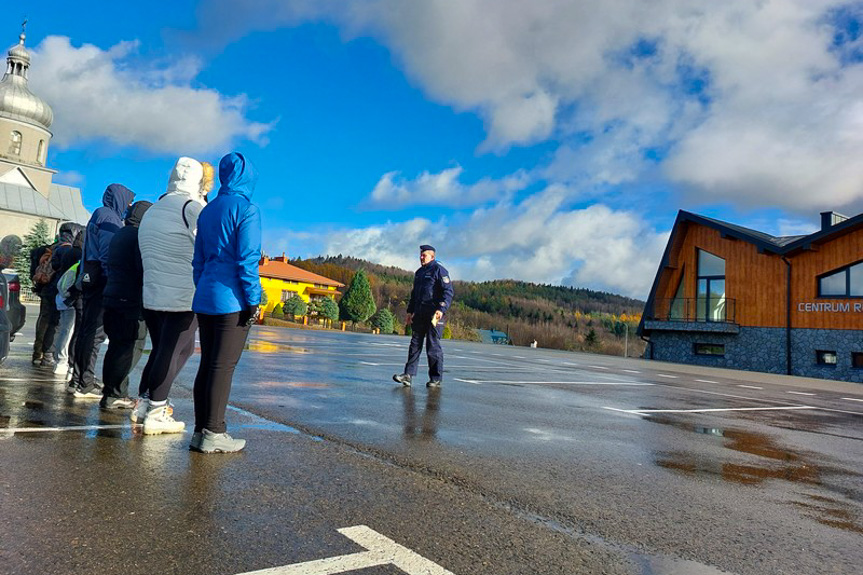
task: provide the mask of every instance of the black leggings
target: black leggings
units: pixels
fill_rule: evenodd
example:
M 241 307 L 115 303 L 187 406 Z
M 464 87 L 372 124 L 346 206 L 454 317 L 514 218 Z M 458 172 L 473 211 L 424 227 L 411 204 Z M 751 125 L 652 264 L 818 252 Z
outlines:
M 199 432 L 204 428 L 215 433 L 222 433 L 226 432 L 225 415 L 234 371 L 244 348 L 250 327 L 245 324 L 246 315 L 236 312 L 231 314 L 219 315 L 197 314 L 200 328 L 201 360 L 194 386 L 195 431 Z
M 151 401 L 163 401 L 168 399 L 173 381 L 194 351 L 197 322 L 194 312 L 173 312 L 149 310 L 144 309 L 144 317 L 153 347 L 143 372 L 139 389 L 139 396 L 148 393 Z

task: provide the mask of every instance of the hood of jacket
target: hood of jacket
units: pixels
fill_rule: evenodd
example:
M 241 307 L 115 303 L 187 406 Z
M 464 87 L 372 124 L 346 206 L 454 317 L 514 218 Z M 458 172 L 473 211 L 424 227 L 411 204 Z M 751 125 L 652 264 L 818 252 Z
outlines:
M 83 225 L 73 222 L 65 222 L 60 227 L 58 235 L 59 235 L 59 243 L 65 243 L 74 244 L 75 241 L 84 229 Z
M 201 163 L 191 158 L 185 157 L 180 157 L 176 163 L 170 176 L 167 189 L 167 193 L 179 193 L 187 196 L 194 201 L 204 204 L 203 181 L 204 169 Z
M 126 212 L 125 217 L 125 225 L 128 226 L 138 227 L 144 214 L 153 204 L 148 201 L 138 201 L 131 205 Z
M 240 194 L 251 200 L 258 177 L 257 171 L 253 164 L 242 154 L 237 152 L 232 152 L 221 159 L 219 167 L 219 175 L 221 186 L 219 190 L 219 195 L 224 194 Z
M 135 194 L 130 190 L 121 184 L 114 183 L 109 185 L 104 192 L 102 200 L 103 206 L 110 209 L 121 219 L 129 206 L 135 198 Z

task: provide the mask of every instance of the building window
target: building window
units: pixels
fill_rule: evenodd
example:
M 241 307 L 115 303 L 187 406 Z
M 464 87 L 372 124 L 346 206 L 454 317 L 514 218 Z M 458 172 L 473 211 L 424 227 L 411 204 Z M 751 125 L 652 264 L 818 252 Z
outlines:
M 38 146 L 37 157 L 36 162 L 44 165 L 45 161 L 44 154 L 45 156 L 45 140 L 40 140 Z
M 816 350 L 816 362 L 818 365 L 831 366 L 836 366 L 837 362 L 837 355 L 835 351 L 820 350 Z
M 698 321 L 714 321 L 721 322 L 726 320 L 725 281 L 725 260 L 707 252 L 699 249 L 698 254 L 697 287 L 696 312 Z
M 22 134 L 17 131 L 11 131 L 11 138 L 9 152 L 12 155 L 20 155 L 21 151 L 22 143 Z
M 863 261 L 826 274 L 818 278 L 818 297 L 863 297 Z
M 282 290 L 281 300 L 283 303 L 285 302 L 297 294 L 296 292 L 289 290 Z
M 681 275 L 675 295 L 670 304 L 669 315 L 668 319 L 671 321 L 679 321 L 687 319 L 685 313 L 684 287 L 685 267 Z
M 863 352 L 851 352 L 852 368 L 863 368 Z
M 694 351 L 695 355 L 710 356 L 725 356 L 725 348 L 724 344 L 702 343 L 694 343 Z

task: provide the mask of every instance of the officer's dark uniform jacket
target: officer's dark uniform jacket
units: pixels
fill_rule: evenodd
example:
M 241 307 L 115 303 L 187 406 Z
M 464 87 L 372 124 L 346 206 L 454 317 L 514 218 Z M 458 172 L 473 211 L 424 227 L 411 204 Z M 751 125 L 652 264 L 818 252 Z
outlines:
M 435 311 L 441 311 L 444 315 L 443 322 L 453 298 L 453 290 L 448 271 L 436 259 L 421 267 L 415 272 L 414 282 L 410 300 L 406 312 L 413 314 L 418 320 L 427 321 L 434 315 Z

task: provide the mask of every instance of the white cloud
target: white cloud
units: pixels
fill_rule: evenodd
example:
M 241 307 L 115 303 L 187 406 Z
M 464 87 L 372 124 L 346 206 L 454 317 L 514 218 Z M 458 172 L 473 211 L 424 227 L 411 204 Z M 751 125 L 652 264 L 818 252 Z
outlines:
M 54 143 L 64 148 L 87 141 L 105 141 L 122 146 L 133 146 L 159 153 L 203 153 L 226 150 L 233 141 L 248 140 L 262 144 L 273 125 L 255 122 L 246 118 L 250 103 L 244 95 L 227 97 L 214 90 L 195 86 L 194 81 L 200 70 L 200 62 L 189 58 L 142 67 L 133 57 L 137 49 L 137 42 L 123 42 L 107 50 L 88 44 L 76 47 L 65 37 L 52 36 L 46 38 L 34 51 L 30 80 L 32 90 L 50 103 L 55 112 Z
M 843 0 L 772 0 L 766 3 L 746 0 L 700 3 L 683 0 L 609 0 L 602 2 L 563 0 L 479 0 L 404 2 L 400 0 L 369 0 L 365 2 L 246 0 L 229 29 L 215 17 L 226 0 L 211 0 L 200 8 L 203 35 L 234 37 L 244 28 L 270 28 L 323 19 L 338 24 L 347 37 L 373 36 L 387 46 L 403 69 L 432 98 L 460 110 L 474 110 L 486 123 L 487 139 L 480 149 L 498 151 L 551 139 L 562 145 L 546 174 L 562 182 L 615 183 L 631 181 L 658 162 L 666 177 L 689 192 L 694 203 L 732 202 L 746 207 L 777 206 L 795 210 L 847 206 L 863 200 L 863 65 L 845 56 L 859 50 L 863 41 L 845 33 L 847 46 L 836 46 L 835 10 L 841 9 L 861 20 L 860 4 Z
M 369 204 L 373 207 L 383 209 L 399 209 L 413 205 L 460 207 L 479 205 L 492 201 L 500 201 L 510 197 L 513 193 L 524 189 L 530 182 L 526 173 L 521 171 L 498 180 L 485 178 L 472 185 L 465 185 L 458 180 L 464 171 L 459 165 L 434 174 L 425 171 L 414 180 L 406 180 L 397 172 L 390 172 L 383 175 L 373 189 Z
M 411 269 L 417 268 L 418 245 L 429 242 L 437 248 L 439 257 L 449 268 L 454 278 L 480 281 L 499 278 L 512 278 L 535 282 L 574 285 L 646 298 L 667 239 L 667 233 L 656 233 L 634 213 L 614 210 L 600 204 L 573 210 L 563 207 L 569 191 L 556 185 L 517 203 L 507 201 L 475 211 L 471 214 L 433 222 L 422 218 L 353 230 L 332 231 L 325 240 L 324 253 L 346 253 L 382 264 Z

